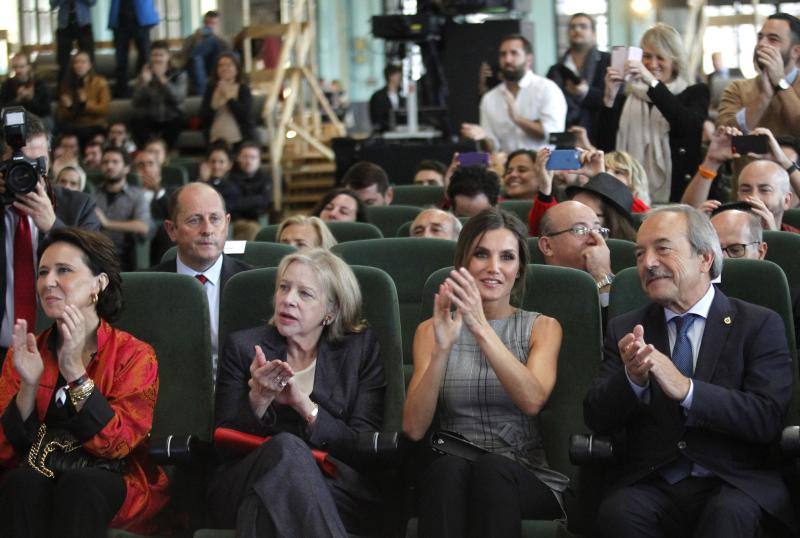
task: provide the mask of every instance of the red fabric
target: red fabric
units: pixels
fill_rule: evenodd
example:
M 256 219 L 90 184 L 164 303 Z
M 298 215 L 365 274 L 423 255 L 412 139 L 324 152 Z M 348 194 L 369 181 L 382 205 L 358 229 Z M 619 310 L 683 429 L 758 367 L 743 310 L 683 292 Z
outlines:
M 538 195 L 534 198 L 534 202 L 529 214 L 529 236 L 535 237 L 539 235 L 539 224 L 545 212 L 551 207 L 555 206 L 558 202 L 554 196 L 549 196 L 549 201 L 544 201 L 540 198 L 547 195 Z
M 208 282 L 208 278 L 204 275 L 199 273 L 195 275 L 195 278 L 203 285 L 205 285 L 206 282 Z
M 28 217 L 23 211 L 15 209 L 18 219 L 13 241 L 14 299 L 14 319 L 26 319 L 29 332 L 35 329 L 36 310 L 36 294 L 34 270 L 34 263 L 31 228 Z
M 107 458 L 128 458 L 128 470 L 124 477 L 127 490 L 125 501 L 109 526 L 140 534 L 152 533 L 158 530 L 152 520 L 168 503 L 168 479 L 162 469 L 148 459 L 147 437 L 152 427 L 154 409 L 158 391 L 158 365 L 153 347 L 101 321 L 97 331 L 98 349 L 96 357 L 87 367 L 87 372 L 114 412 L 113 418 L 93 437 L 83 443 L 83 448 L 97 456 Z M 43 421 L 58 380 L 58 360 L 47 344 L 54 327 L 37 336 L 37 347 L 43 359 L 44 368 L 36 398 L 36 410 L 39 420 Z M 13 400 L 20 387 L 20 378 L 13 367 L 13 348 L 8 351 L 0 377 L 0 416 Z M 14 468 L 22 455 L 15 453 L 0 424 L 0 468 Z
M 783 222 L 781 226 L 781 231 L 783 231 L 800 234 L 800 229 L 788 224 L 784 222 Z
M 633 203 L 631 207 L 631 213 L 645 213 L 650 210 L 650 207 L 645 204 L 642 200 L 635 196 L 633 198 Z
M 231 428 L 215 428 L 214 437 L 214 442 L 218 447 L 236 452 L 242 454 L 250 453 L 263 443 L 268 442 L 271 438 L 270 436 L 262 437 L 232 429 Z M 330 477 L 334 477 L 337 470 L 335 464 L 328 457 L 328 452 L 311 449 L 312 455 L 320 469 L 324 474 Z

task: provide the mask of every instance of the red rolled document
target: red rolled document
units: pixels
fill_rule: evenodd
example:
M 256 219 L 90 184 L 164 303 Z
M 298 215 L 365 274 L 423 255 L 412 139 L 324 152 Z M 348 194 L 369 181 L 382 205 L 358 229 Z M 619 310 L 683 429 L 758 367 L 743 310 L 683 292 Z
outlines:
M 264 443 L 270 440 L 271 436 L 262 437 L 227 428 L 216 428 L 214 432 L 214 443 L 221 448 L 233 451 L 242 454 L 248 454 Z M 327 452 L 314 449 L 310 449 L 313 457 L 320 469 L 326 476 L 333 477 L 336 475 L 336 467 L 334 462 L 329 459 Z

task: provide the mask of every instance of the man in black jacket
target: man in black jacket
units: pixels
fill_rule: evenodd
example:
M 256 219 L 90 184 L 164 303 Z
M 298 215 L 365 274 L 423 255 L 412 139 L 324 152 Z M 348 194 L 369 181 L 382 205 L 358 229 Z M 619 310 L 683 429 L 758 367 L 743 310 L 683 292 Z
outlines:
M 596 44 L 596 23 L 593 17 L 584 13 L 576 13 L 569 19 L 568 30 L 570 46 L 560 61 L 549 69 L 547 77 L 555 82 L 563 91 L 568 107 L 566 122 L 567 127 L 580 126 L 586 129 L 593 144 L 596 124 L 596 118 L 602 106 L 605 72 L 610 63 L 610 53 L 598 51 Z
M 0 89 L 0 108 L 11 106 L 20 106 L 42 118 L 50 116 L 51 111 L 50 104 L 50 95 L 44 81 L 34 76 L 33 69 L 26 53 L 20 52 L 14 55 L 11 60 L 11 67 L 14 73 L 12 77 L 5 81 Z
M 228 180 L 238 188 L 240 195 L 233 207 L 228 208 L 234 221 L 243 219 L 254 221 L 258 220 L 260 216 L 267 214 L 272 200 L 272 177 L 261 167 L 261 148 L 256 142 L 243 142 L 239 148 L 234 165 L 228 175 Z

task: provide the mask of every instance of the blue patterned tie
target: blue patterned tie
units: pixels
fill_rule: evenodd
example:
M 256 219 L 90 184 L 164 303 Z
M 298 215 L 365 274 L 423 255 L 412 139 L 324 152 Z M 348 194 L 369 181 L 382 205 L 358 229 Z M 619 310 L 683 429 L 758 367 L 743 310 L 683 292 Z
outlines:
M 676 329 L 676 338 L 672 353 L 672 360 L 678 370 L 685 376 L 691 378 L 693 374 L 693 355 L 692 344 L 688 336 L 688 332 L 693 324 L 697 316 L 694 314 L 687 314 L 673 319 Z M 675 484 L 691 475 L 692 462 L 681 454 L 675 462 L 660 470 L 660 475 L 670 484 Z
M 672 318 L 676 328 L 676 338 L 672 353 L 672 360 L 679 371 L 685 376 L 691 378 L 693 374 L 693 356 L 692 343 L 688 336 L 688 332 L 692 326 L 697 316 L 694 314 L 687 314 L 683 316 Z

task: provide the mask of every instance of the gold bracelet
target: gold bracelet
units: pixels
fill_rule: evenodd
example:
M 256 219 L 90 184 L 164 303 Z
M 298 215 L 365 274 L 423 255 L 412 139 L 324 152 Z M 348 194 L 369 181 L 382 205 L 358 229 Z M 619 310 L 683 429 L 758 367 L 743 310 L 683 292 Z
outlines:
M 75 408 L 81 402 L 85 400 L 90 396 L 93 391 L 95 386 L 93 380 L 89 379 L 80 386 L 74 389 L 69 390 L 69 394 L 71 402 Z

